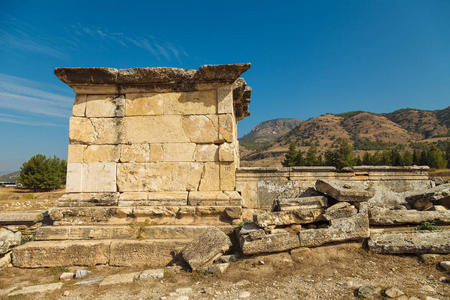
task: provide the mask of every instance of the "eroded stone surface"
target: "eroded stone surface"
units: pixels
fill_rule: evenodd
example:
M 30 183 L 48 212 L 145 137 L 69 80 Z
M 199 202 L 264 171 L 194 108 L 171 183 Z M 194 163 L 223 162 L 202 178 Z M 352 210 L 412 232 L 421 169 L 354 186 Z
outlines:
M 212 226 L 210 229 L 187 245 L 181 252 L 183 258 L 190 266 L 193 270 L 210 265 L 215 260 L 221 256 L 224 252 L 228 250 L 231 245 L 231 242 L 228 236 L 220 230 Z
M 270 212 L 258 214 L 256 216 L 255 222 L 259 227 L 264 227 L 272 225 L 278 225 L 303 224 L 312 223 L 318 221 L 324 220 L 323 214 L 325 209 L 310 209 L 306 210 L 298 209 L 300 210 L 295 210 L 275 212 Z
M 416 254 L 425 253 L 450 253 L 450 230 L 438 230 L 436 231 L 413 231 L 395 232 L 379 233 L 370 237 L 368 244 L 370 250 L 380 253 L 412 253 Z
M 244 231 L 240 231 L 240 243 L 241 249 L 245 255 L 250 255 L 260 253 L 268 253 L 285 251 L 296 248 L 300 247 L 300 242 L 298 236 L 294 234 L 291 234 L 285 230 L 275 230 L 269 234 L 265 234 L 263 230 L 247 233 Z
M 7 253 L 10 249 L 19 245 L 20 245 L 21 239 L 21 232 L 12 232 L 12 231 L 1 228 L 0 229 L 0 255 Z
M 366 201 L 373 197 L 375 194 L 374 190 L 371 189 L 369 182 L 354 182 L 334 180 L 330 180 L 318 179 L 315 185 L 315 189 L 320 192 L 330 196 L 339 201 L 352 202 L 357 202 Z

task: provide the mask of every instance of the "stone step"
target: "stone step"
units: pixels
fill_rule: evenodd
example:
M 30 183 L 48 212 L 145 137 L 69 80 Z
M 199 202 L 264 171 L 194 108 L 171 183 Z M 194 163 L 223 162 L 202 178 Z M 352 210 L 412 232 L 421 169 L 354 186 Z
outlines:
M 11 211 L 9 212 L 4 212 L 0 213 L 0 225 L 2 226 L 13 225 L 23 225 L 30 226 L 34 224 L 43 220 L 44 216 L 44 211 L 26 211 L 28 212 L 20 211 Z
M 58 207 L 49 209 L 49 214 L 55 225 L 59 226 L 64 225 L 90 225 L 98 224 L 121 225 L 128 225 L 146 222 L 153 225 L 163 225 L 167 224 L 184 225 L 194 224 L 199 225 L 227 225 L 239 223 L 242 213 L 242 206 L 146 206 L 144 207 Z
M 93 240 L 116 239 L 140 240 L 155 239 L 172 239 L 174 240 L 179 239 L 192 240 L 204 233 L 211 226 L 203 225 L 154 225 L 147 223 L 137 223 L 132 225 L 120 225 L 116 226 L 110 225 L 97 225 L 75 226 L 48 226 L 40 227 L 36 232 L 35 239 L 40 241 L 49 240 Z M 229 225 L 216 226 L 225 233 L 231 232 L 235 226 Z
M 35 268 L 65 266 L 90 266 L 99 265 L 122 266 L 128 267 L 135 266 L 145 266 L 148 268 L 160 268 L 166 266 L 179 252 L 183 247 L 189 243 L 189 240 L 179 240 L 113 240 L 89 241 L 36 241 L 27 243 L 13 249 L 12 254 L 12 262 L 13 266 L 23 268 Z

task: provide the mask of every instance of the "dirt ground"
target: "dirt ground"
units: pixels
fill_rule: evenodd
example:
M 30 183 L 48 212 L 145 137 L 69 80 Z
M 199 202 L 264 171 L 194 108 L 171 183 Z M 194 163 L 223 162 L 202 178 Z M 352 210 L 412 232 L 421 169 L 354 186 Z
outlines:
M 450 299 L 450 282 L 441 280 L 445 277 L 450 279 L 450 275 L 438 267 L 437 262 L 429 263 L 420 262 L 416 255 L 383 255 L 366 251 L 361 242 L 352 242 L 313 248 L 299 255 L 290 255 L 286 253 L 241 258 L 238 262 L 231 263 L 223 275 L 205 275 L 187 271 L 174 274 L 167 274 L 161 279 L 136 280 L 132 283 L 106 286 L 96 284 L 83 286 L 75 285 L 78 281 L 90 278 L 144 271 L 146 267 L 130 268 L 102 266 L 86 267 L 66 267 L 31 269 L 23 269 L 8 267 L 0 270 L 0 299 L 156 299 L 160 300 L 187 299 L 356 299 L 355 292 L 361 286 L 372 285 L 384 290 L 391 287 L 395 287 L 403 291 L 409 298 L 414 297 L 424 300 L 427 296 L 437 299 Z M 31 191 L 2 188 L 0 192 L 0 211 L 44 209 L 56 205 L 56 200 L 64 193 L 64 189 L 47 193 L 35 193 Z M 22 287 L 59 282 L 59 276 L 64 272 L 85 268 L 93 273 L 82 279 L 65 281 L 62 289 L 49 293 L 37 293 L 7 297 L 8 293 Z M 450 255 L 441 255 L 439 261 L 450 260 Z M 372 299 L 387 299 L 380 295 Z

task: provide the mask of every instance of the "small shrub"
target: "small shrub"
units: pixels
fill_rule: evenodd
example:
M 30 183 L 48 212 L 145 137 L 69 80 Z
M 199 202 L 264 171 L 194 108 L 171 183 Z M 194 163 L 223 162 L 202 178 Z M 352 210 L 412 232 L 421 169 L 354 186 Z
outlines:
M 443 229 L 437 226 L 432 222 L 423 222 L 414 229 L 415 231 L 422 230 L 441 230 Z
M 34 241 L 35 237 L 34 234 L 22 234 L 21 239 L 21 245 L 22 245 L 28 242 Z

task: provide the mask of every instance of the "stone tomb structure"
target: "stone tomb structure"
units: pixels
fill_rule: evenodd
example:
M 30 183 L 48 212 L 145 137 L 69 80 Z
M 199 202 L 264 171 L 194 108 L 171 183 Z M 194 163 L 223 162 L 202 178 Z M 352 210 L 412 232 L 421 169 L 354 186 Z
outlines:
M 242 199 L 236 188 L 235 174 L 239 161 L 236 126 L 238 121 L 249 115 L 248 107 L 252 90 L 240 76 L 250 68 L 250 64 L 207 65 L 195 70 L 168 68 L 140 68 L 119 70 L 110 68 L 58 68 L 54 71 L 58 78 L 73 88 L 76 96 L 70 121 L 66 194 L 58 202 L 58 207 L 49 209 L 50 218 L 54 221 L 53 226 L 43 226 L 37 233 L 35 242 L 24 245 L 13 258 L 15 266 L 28 267 L 107 264 L 120 266 L 141 265 L 165 266 L 172 258 L 172 251 L 183 247 L 187 242 L 200 235 L 212 225 L 228 232 L 242 217 Z

